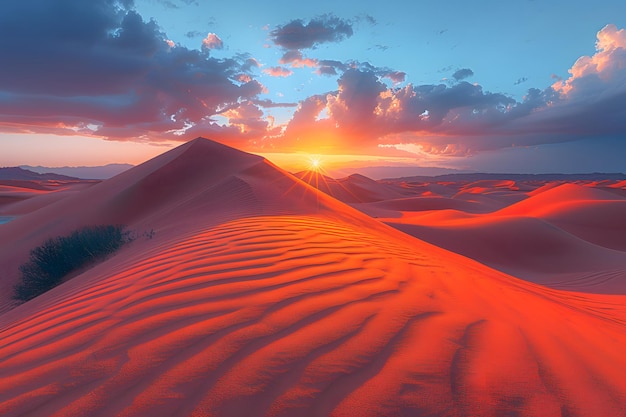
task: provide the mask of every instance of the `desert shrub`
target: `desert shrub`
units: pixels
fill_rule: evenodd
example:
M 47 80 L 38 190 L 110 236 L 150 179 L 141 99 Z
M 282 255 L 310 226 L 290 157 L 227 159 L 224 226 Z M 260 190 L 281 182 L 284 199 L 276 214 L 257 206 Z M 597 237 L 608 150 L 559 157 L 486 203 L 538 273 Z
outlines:
M 15 287 L 14 299 L 23 302 L 27 301 L 59 285 L 68 274 L 86 265 L 103 259 L 131 240 L 129 233 L 125 231 L 123 226 L 115 225 L 88 226 L 78 230 L 69 235 L 46 240 L 42 245 L 31 250 L 28 262 L 20 266 L 21 280 Z

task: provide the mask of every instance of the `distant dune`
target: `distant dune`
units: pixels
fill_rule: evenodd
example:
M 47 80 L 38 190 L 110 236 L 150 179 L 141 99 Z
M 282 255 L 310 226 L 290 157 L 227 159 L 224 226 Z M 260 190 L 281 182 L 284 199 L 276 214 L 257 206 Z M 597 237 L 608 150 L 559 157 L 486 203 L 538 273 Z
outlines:
M 477 176 L 454 176 L 467 179 L 460 181 L 425 182 L 402 179 L 377 181 L 378 185 L 403 190 L 405 197 L 381 199 L 374 201 L 360 200 L 353 195 L 350 199 L 344 199 L 342 194 L 324 190 L 365 213 L 415 237 L 479 261 L 514 276 L 555 288 L 598 293 L 626 293 L 626 188 L 618 176 L 608 175 L 609 179 L 603 178 L 601 174 L 570 176 L 589 178 L 570 182 L 552 180 L 557 175 L 539 176 L 518 176 L 517 180 L 497 179 L 490 175 L 485 180 Z
M 4 312 L 0 317 L 0 416 L 216 416 L 623 416 L 626 399 L 626 296 L 562 291 L 525 281 L 403 233 L 318 190 L 259 157 L 199 138 L 123 173 L 0 226 L 0 264 Z M 465 200 L 454 209 L 409 211 L 413 191 L 454 200 L 461 190 L 444 184 L 430 189 L 404 184 L 381 185 L 360 176 L 347 181 L 343 196 L 365 193 L 354 206 L 383 205 L 384 197 L 395 203 L 377 209 L 397 214 L 400 226 L 444 228 L 458 221 L 462 236 L 473 233 L 474 222 L 485 222 L 495 237 L 504 236 L 492 249 L 507 262 L 535 236 L 555 235 L 555 242 L 574 243 L 578 263 L 596 254 L 624 254 L 619 250 L 600 247 L 533 216 L 496 213 L 516 206 L 497 192 L 491 199 L 503 198 L 494 211 L 462 212 L 488 202 Z M 16 267 L 41 240 L 93 223 L 123 223 L 135 231 L 155 230 L 153 239 L 139 238 L 114 256 L 17 308 L 8 299 L 8 289 L 17 280 Z M 527 193 L 508 183 L 481 184 L 484 188 Z M 537 240 L 536 253 L 552 250 L 552 241 Z M 426 223 L 427 216 L 444 214 L 438 223 Z M 566 218 L 559 209 L 541 215 Z M 553 254 L 557 270 L 564 260 Z

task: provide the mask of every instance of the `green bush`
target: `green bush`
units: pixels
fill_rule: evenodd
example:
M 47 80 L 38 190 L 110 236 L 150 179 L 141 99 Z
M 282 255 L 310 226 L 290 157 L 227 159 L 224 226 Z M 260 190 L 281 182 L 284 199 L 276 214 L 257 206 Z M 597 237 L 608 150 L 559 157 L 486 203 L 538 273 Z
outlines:
M 81 228 L 69 235 L 48 240 L 38 247 L 31 250 L 28 262 L 20 266 L 21 280 L 15 287 L 14 299 L 23 302 L 27 301 L 59 285 L 68 274 L 88 264 L 103 259 L 108 255 L 116 251 L 123 245 L 131 240 L 129 233 L 124 231 L 124 226 L 104 225 Z

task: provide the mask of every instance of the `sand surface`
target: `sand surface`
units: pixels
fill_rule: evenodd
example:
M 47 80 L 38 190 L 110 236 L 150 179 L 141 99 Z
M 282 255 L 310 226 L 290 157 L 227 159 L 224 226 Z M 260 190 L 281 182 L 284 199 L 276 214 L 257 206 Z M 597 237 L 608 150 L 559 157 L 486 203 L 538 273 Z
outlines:
M 204 140 L 195 140 L 117 176 L 1 225 L 0 234 L 14 243 L 0 242 L 1 283 L 10 288 L 19 277 L 13 270 L 41 240 L 89 223 L 123 223 L 135 231 L 155 230 L 153 238 L 141 236 L 112 257 L 45 294 L 15 308 L 4 292 L 0 320 L 0 416 L 473 416 L 623 416 L 626 403 L 626 296 L 621 295 L 621 274 L 609 280 L 603 294 L 594 294 L 572 284 L 567 292 L 521 279 L 397 230 L 317 190 L 262 159 Z M 504 247 L 505 236 L 492 246 L 508 266 L 517 259 L 506 250 L 529 251 L 523 240 L 539 236 L 536 264 L 546 267 L 541 253 L 561 244 L 566 254 L 551 254 L 558 275 L 572 252 L 577 262 L 592 267 L 597 255 L 618 270 L 623 252 L 619 236 L 590 232 L 598 223 L 576 231 L 570 216 L 593 219 L 596 208 L 606 223 L 620 225 L 622 195 L 605 190 L 615 183 L 592 186 L 560 187 L 483 183 L 463 188 L 447 184 L 427 187 L 388 183 L 381 189 L 357 176 L 359 186 L 367 185 L 369 197 L 355 204 L 395 215 L 395 227 L 461 229 L 456 239 L 483 229 L 486 235 L 520 235 L 523 241 Z M 457 199 L 472 208 L 407 210 L 420 202 L 411 193 L 417 189 L 430 198 Z M 561 207 L 562 199 L 548 193 L 564 192 L 579 204 Z
M 571 183 L 560 181 L 492 181 L 429 183 L 418 182 L 414 183 L 386 180 L 380 184 L 405 194 L 399 198 L 381 198 L 375 201 L 345 200 L 353 207 L 410 235 L 471 258 L 511 275 L 558 289 L 607 294 L 626 294 L 626 187 L 624 181 L 579 181 Z M 340 200 L 343 194 L 331 194 Z M 349 177 L 340 182 L 350 182 Z

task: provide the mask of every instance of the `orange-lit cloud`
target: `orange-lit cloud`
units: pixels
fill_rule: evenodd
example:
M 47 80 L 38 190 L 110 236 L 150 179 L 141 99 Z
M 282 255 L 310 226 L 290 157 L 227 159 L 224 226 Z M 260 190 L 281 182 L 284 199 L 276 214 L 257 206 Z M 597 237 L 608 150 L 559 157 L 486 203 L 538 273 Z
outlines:
M 598 88 L 600 84 L 611 84 L 617 78 L 623 81 L 626 70 L 626 30 L 622 29 L 618 30 L 614 24 L 609 24 L 597 33 L 596 52 L 593 56 L 583 56 L 578 59 L 569 71 L 570 77 L 566 80 L 557 82 L 552 85 L 555 90 L 565 94 L 575 93 L 577 89 Z M 590 83 L 594 84 L 592 87 Z
M 279 61 L 279 63 L 284 65 L 287 64 L 294 68 L 313 67 L 318 67 L 318 60 L 303 57 L 302 52 L 295 50 L 293 51 L 288 51 L 283 55 Z
M 203 48 L 210 49 L 223 49 L 223 42 L 219 37 L 219 36 L 214 33 L 208 33 L 206 37 L 202 40 L 202 44 Z
M 293 73 L 294 72 L 286 68 L 278 66 L 274 67 L 270 67 L 265 69 L 263 69 L 263 72 L 273 77 L 288 77 L 292 75 Z

